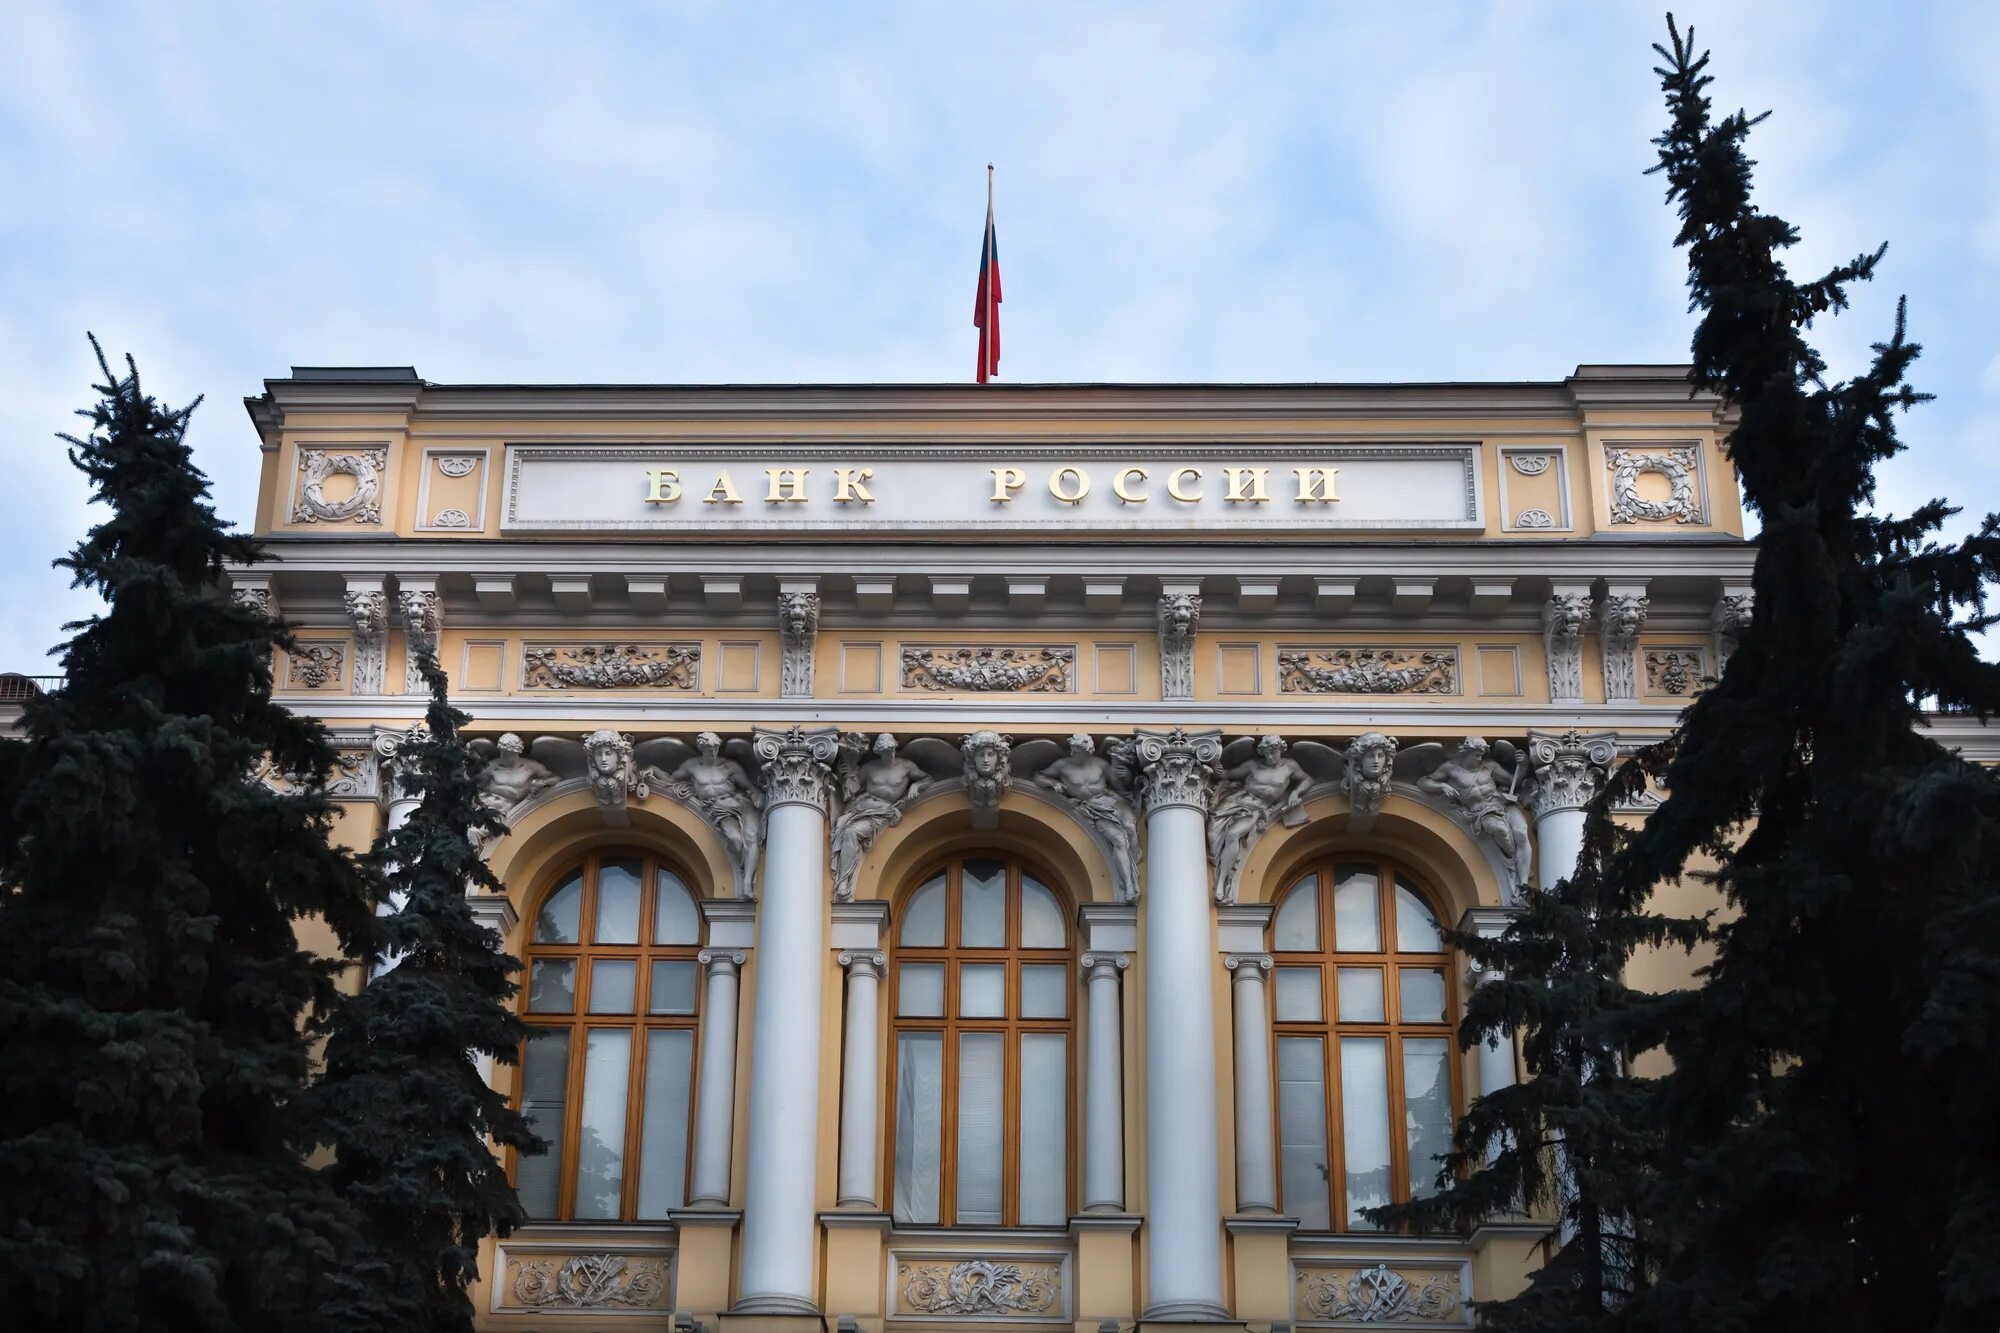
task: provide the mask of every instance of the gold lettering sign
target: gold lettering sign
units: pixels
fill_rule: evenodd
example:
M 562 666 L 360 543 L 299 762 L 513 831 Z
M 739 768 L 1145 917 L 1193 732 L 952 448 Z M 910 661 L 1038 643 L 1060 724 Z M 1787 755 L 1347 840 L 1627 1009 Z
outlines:
M 872 506 L 880 485 L 875 467 L 844 466 L 832 468 L 830 481 L 817 483 L 834 504 Z M 1270 503 L 1270 466 L 1230 466 L 1216 468 L 1226 489 L 1221 498 L 1228 505 L 1264 505 Z M 763 468 L 767 484 L 765 505 L 807 505 L 815 493 L 812 468 L 782 466 Z M 1093 492 L 1094 479 L 1089 468 L 1078 464 L 1064 464 L 1048 469 L 1041 479 L 1050 497 L 1064 505 L 1080 507 Z M 1290 469 L 1297 481 L 1293 500 L 1300 505 L 1327 506 L 1339 503 L 1337 467 L 1299 466 Z M 1206 499 L 1209 471 L 1198 465 L 1184 465 L 1166 471 L 1164 489 L 1168 498 L 1182 505 L 1199 505 Z M 1153 476 L 1146 466 L 1130 465 L 1113 469 L 1108 489 L 1121 506 L 1145 505 L 1153 498 L 1149 485 Z M 643 469 L 646 505 L 675 505 L 687 495 L 679 468 L 653 467 Z M 992 488 L 987 500 L 996 505 L 1010 505 L 1031 481 L 1030 473 L 1021 466 L 1003 465 L 987 468 Z M 729 471 L 723 469 L 700 497 L 703 505 L 742 505 L 744 501 Z

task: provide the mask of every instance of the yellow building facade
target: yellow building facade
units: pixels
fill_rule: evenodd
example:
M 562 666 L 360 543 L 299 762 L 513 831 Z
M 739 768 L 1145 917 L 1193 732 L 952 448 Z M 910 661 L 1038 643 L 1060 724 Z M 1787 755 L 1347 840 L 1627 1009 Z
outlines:
M 424 709 L 411 652 L 432 646 L 493 755 L 486 796 L 511 827 L 486 850 L 506 893 L 475 904 L 526 967 L 520 1007 L 535 1037 L 496 1083 L 523 1102 L 553 1151 L 509 1164 L 535 1221 L 482 1253 L 481 1327 L 497 1330 L 743 1328 L 1467 1327 L 1470 1302 L 1516 1291 L 1554 1238 L 1543 1221 L 1500 1218 L 1464 1237 L 1411 1237 L 1369 1228 L 1361 1210 L 1424 1189 L 1466 1103 L 1517 1073 L 1507 1045 L 1459 1053 L 1451 1035 L 1471 976 L 1439 930 L 1500 931 L 1525 885 L 1560 879 L 1579 852 L 1583 806 L 1621 755 L 1663 734 L 1748 623 L 1752 561 L 1714 399 L 1689 395 L 1680 367 L 1588 366 L 1552 383 L 1313 386 L 444 386 L 404 369 L 297 369 L 248 403 L 264 455 L 256 528 L 274 558 L 233 577 L 299 628 L 276 672 L 282 701 L 332 727 L 343 752 L 341 835 L 359 848 L 406 813 L 393 747 Z

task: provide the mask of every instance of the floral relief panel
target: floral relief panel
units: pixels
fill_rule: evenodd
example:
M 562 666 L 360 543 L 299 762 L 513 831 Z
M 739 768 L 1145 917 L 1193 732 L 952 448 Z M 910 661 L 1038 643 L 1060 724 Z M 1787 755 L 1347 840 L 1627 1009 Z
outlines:
M 1049 1252 L 990 1254 L 894 1252 L 890 1257 L 890 1317 L 914 1321 L 975 1322 L 1065 1323 L 1069 1321 L 1069 1255 Z
M 1467 1268 L 1465 1264 L 1391 1260 L 1324 1260 L 1299 1260 L 1294 1267 L 1294 1315 L 1300 1326 L 1335 1327 L 1386 1327 L 1416 1329 L 1459 1329 L 1472 1325 Z

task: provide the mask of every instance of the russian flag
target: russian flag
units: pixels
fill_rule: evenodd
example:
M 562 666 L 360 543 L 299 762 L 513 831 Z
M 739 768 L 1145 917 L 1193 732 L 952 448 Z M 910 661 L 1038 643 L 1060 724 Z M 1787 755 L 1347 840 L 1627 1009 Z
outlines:
M 998 370 L 1000 359 L 1000 321 L 999 308 L 1002 298 L 993 203 L 992 168 L 989 164 L 989 198 L 973 321 L 979 332 L 976 381 L 984 385 Z

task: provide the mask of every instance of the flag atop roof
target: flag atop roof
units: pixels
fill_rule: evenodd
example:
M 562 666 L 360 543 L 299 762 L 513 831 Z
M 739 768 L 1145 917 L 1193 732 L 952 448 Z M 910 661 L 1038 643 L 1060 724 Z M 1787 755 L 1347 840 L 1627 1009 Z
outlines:
M 1000 359 L 1000 325 L 999 308 L 1002 298 L 993 203 L 993 167 L 989 163 L 988 172 L 989 197 L 975 305 L 974 324 L 979 329 L 977 382 L 984 384 L 998 371 Z

